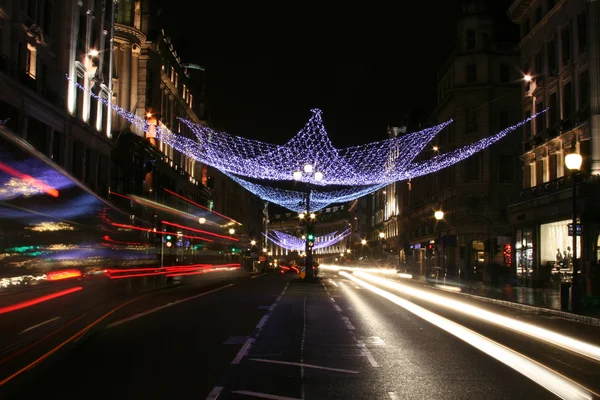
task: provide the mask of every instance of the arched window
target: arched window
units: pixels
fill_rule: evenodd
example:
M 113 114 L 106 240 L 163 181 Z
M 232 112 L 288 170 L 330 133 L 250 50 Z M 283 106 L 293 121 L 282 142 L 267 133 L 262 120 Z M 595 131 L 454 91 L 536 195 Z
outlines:
M 472 29 L 468 29 L 466 35 L 466 40 L 467 50 L 472 50 L 476 48 L 476 38 L 475 31 Z

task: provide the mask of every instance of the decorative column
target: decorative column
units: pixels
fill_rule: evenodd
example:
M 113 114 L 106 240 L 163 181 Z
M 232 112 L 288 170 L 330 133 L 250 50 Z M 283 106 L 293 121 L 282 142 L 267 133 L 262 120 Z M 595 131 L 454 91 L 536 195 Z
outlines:
M 135 114 L 143 117 L 145 113 L 145 109 L 139 110 L 137 109 L 139 96 L 138 91 L 138 86 L 139 60 L 141 49 L 139 45 L 133 44 L 131 47 L 131 62 L 130 66 L 131 70 L 130 93 L 130 111 L 133 111 L 134 107 L 136 109 Z M 132 125 L 131 130 L 138 135 L 144 136 L 144 133 L 139 131 L 141 130 Z
M 131 49 L 131 45 L 127 43 L 121 43 L 120 46 L 120 62 L 118 74 L 119 80 L 119 88 L 117 104 L 127 111 L 131 111 L 130 99 L 131 83 L 131 64 L 132 58 Z
M 590 119 L 592 147 L 592 160 L 591 171 L 592 175 L 600 175 L 600 0 L 587 0 L 589 53 L 590 98 Z

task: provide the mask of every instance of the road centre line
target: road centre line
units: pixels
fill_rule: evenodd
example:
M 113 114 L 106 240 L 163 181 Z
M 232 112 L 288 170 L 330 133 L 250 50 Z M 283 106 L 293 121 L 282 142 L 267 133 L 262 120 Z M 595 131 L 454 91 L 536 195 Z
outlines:
M 379 367 L 379 365 L 375 359 L 362 340 L 356 340 L 357 344 L 362 350 L 363 355 L 367 358 L 372 367 Z
M 252 344 L 255 340 L 254 338 L 248 338 L 233 360 L 232 360 L 231 364 L 239 364 L 243 357 L 245 356 L 249 349 Z
M 52 322 L 57 320 L 61 318 L 60 316 L 45 321 L 38 324 L 25 329 L 18 334 L 22 334 L 37 328 L 44 325 Z
M 215 386 L 209 394 L 206 399 L 207 400 L 216 400 L 220 394 L 223 389 L 223 387 L 221 386 Z
M 264 359 L 252 358 L 249 360 L 253 361 L 269 363 L 285 365 L 298 366 L 306 368 L 310 368 L 331 371 L 336 372 L 340 372 L 352 374 L 358 374 L 359 371 L 350 370 L 334 368 L 309 364 L 292 362 L 274 360 Z
M 169 303 L 134 315 L 120 320 L 110 324 L 105 328 L 108 329 L 126 323 L 155 312 L 172 306 L 180 304 L 184 302 L 198 298 L 224 289 L 232 286 L 235 284 L 230 284 L 196 295 Z
M 268 394 L 250 391 L 240 390 L 236 390 L 231 392 L 232 393 L 255 397 L 260 398 L 274 400 L 303 400 L 301 399 L 294 398 L 288 397 Z

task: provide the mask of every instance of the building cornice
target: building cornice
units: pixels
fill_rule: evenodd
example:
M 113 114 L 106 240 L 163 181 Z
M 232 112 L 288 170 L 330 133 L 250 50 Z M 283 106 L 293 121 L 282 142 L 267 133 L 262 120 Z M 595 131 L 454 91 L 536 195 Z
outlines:
M 117 23 L 114 23 L 114 31 L 115 39 L 123 39 L 131 43 L 136 43 L 140 45 L 146 41 L 146 35 L 139 30 L 129 26 Z
M 509 17 L 514 23 L 518 23 L 523 16 L 531 5 L 538 0 L 516 0 L 510 7 L 507 13 Z

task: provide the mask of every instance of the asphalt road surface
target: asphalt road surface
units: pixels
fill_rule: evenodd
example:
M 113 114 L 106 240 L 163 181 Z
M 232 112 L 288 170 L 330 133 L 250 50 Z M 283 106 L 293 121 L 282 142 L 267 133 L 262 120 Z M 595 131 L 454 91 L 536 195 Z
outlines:
M 377 285 L 359 276 L 324 272 L 319 282 L 303 282 L 294 274 L 271 274 L 215 277 L 208 281 L 148 293 L 120 307 L 64 348 L 48 356 L 0 386 L 0 398 L 21 399 L 240 399 L 263 398 L 279 400 L 294 399 L 536 399 L 555 398 L 593 398 L 600 389 L 600 368 L 598 361 L 488 321 L 465 315 L 463 311 Z M 599 346 L 599 328 L 481 304 L 473 300 L 461 299 L 489 311 L 548 328 Z M 571 382 L 573 389 L 566 389 L 561 379 Z M 416 286 L 434 294 L 442 291 Z M 11 372 L 4 370 L 4 380 Z

